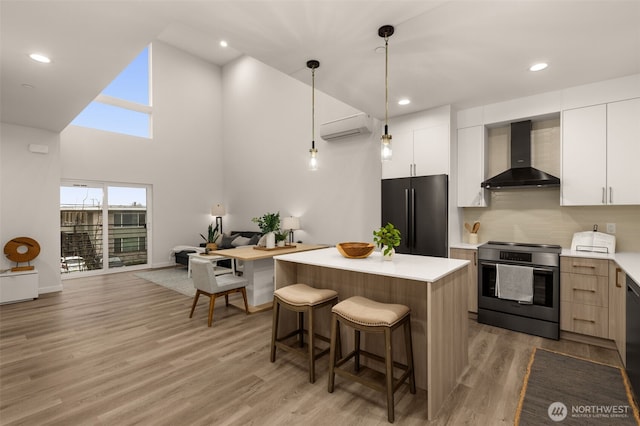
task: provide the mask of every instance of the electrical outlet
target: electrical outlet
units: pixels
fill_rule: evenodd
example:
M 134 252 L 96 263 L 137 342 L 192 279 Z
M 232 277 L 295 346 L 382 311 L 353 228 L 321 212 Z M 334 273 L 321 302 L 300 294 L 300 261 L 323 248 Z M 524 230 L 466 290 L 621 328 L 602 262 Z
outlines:
M 606 226 L 606 232 L 610 234 L 615 234 L 616 232 L 616 224 L 614 223 L 607 223 Z

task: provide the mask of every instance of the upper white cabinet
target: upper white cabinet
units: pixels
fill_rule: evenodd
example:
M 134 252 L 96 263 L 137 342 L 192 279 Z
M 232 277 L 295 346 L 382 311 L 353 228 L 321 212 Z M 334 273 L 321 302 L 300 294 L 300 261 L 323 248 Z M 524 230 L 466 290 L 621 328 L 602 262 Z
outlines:
M 382 163 L 382 179 L 441 174 L 449 174 L 449 125 L 443 125 L 428 128 L 393 131 L 392 136 L 392 159 Z
M 441 174 L 450 174 L 450 107 L 446 106 L 392 118 L 389 123 L 389 132 L 392 136 L 392 159 L 382 163 L 382 179 Z
M 382 179 L 413 176 L 413 130 L 400 131 L 399 129 L 394 129 L 393 133 L 390 132 L 392 136 L 392 160 L 382 162 Z
M 640 156 L 640 98 L 562 111 L 562 176 L 561 181 L 562 189 L 561 204 L 566 206 L 573 205 L 611 205 L 640 204 L 640 189 L 636 186 L 640 179 L 640 168 L 633 164 Z
M 561 183 L 562 205 L 597 205 L 604 204 L 606 200 L 606 104 L 563 111 L 562 120 L 562 170 Z
M 479 185 L 485 180 L 486 158 L 485 153 L 487 132 L 485 126 L 474 126 L 472 127 L 458 129 L 457 164 L 458 179 L 457 202 L 458 207 L 486 207 L 487 203 L 486 190 Z
M 638 164 L 640 157 L 640 97 L 632 100 L 611 103 L 607 104 L 607 166 L 608 202 L 612 204 L 623 205 L 640 205 L 640 168 Z

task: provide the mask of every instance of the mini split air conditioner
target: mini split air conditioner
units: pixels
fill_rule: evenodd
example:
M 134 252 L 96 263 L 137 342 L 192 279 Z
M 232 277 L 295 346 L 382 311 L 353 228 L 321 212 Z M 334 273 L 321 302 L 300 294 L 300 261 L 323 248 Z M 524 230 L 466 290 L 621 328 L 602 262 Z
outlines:
M 368 115 L 364 113 L 360 113 L 324 123 L 320 125 L 320 134 L 321 138 L 327 141 L 331 141 L 348 137 L 371 133 L 372 125 L 372 118 Z

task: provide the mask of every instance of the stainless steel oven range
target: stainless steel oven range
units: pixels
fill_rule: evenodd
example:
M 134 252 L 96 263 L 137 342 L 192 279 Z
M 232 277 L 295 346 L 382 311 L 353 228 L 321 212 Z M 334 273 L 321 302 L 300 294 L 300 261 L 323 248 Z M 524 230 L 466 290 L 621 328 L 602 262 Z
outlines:
M 557 245 L 533 244 L 490 241 L 478 247 L 478 322 L 553 339 L 559 339 L 560 271 L 560 259 L 561 247 Z M 518 273 L 532 274 L 532 302 L 526 303 L 497 296 L 496 287 L 499 269 L 506 271 L 498 265 L 520 266 L 526 268 L 510 268 Z M 506 280 L 501 278 L 501 282 Z

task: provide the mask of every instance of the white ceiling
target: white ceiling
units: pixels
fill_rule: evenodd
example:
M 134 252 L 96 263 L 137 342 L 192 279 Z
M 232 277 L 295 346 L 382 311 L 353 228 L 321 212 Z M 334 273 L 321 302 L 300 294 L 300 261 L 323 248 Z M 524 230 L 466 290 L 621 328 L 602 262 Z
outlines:
M 465 108 L 633 74 L 640 73 L 640 0 L 595 0 L 407 1 L 396 0 L 378 1 L 359 0 L 341 1 L 242 1 L 42 1 L 0 0 L 1 87 L 1 121 L 56 131 L 62 130 L 147 44 L 157 38 L 221 66 L 245 53 L 303 82 L 310 83 L 310 73 L 305 64 L 308 59 L 318 59 L 321 64 L 316 74 L 316 88 L 378 118 L 384 117 L 384 54 L 375 50 L 385 42 L 376 34 L 380 25 L 393 24 L 396 33 L 389 40 L 389 116 L 393 116 L 447 104 Z M 52 56 L 52 64 L 36 64 L 26 56 L 35 50 Z M 528 72 L 529 65 L 539 61 L 549 62 L 549 69 L 536 73 Z M 410 97 L 412 104 L 402 107 L 395 102 L 402 97 Z M 225 50 L 217 44 L 223 38 L 231 46 Z

